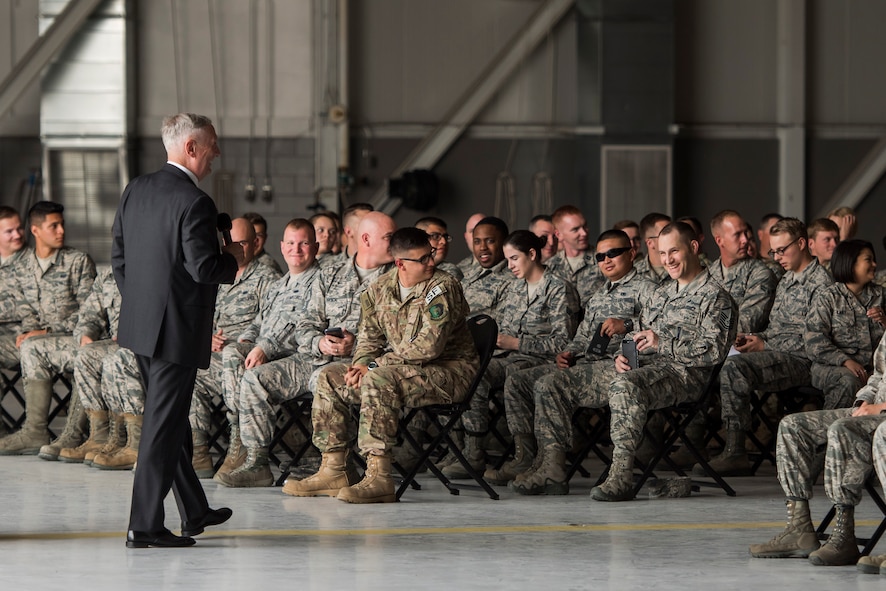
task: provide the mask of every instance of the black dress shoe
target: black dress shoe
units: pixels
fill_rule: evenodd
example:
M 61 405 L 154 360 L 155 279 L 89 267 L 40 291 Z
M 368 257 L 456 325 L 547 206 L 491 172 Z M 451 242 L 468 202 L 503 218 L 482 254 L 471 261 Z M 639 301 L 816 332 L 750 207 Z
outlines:
M 168 547 L 185 547 L 194 545 L 196 542 L 190 537 L 177 536 L 173 534 L 168 530 L 165 529 L 155 533 L 129 530 L 127 534 L 126 547 L 131 548 Z
M 215 510 L 211 509 L 199 520 L 188 523 L 183 521 L 181 527 L 183 536 L 189 537 L 198 535 L 204 532 L 205 527 L 218 525 L 227 521 L 232 515 L 232 510 L 224 507 Z

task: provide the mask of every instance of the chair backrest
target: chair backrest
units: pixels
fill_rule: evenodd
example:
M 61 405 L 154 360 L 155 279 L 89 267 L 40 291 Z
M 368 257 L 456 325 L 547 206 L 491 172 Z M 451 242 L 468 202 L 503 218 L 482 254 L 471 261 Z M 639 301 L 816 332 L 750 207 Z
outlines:
M 480 365 L 477 373 L 474 378 L 468 391 L 468 399 L 471 397 L 482 379 L 486 369 L 492 357 L 497 343 L 498 329 L 497 324 L 491 316 L 484 314 L 480 314 L 468 319 L 467 324 L 470 331 L 480 358 Z

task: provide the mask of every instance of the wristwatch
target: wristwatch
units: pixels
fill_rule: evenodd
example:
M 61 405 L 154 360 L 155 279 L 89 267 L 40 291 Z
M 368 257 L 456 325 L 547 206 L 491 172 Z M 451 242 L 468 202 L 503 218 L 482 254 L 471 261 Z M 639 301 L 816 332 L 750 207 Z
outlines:
M 624 320 L 624 324 L 625 328 L 628 333 L 632 332 L 634 328 L 634 324 L 632 319 L 628 318 L 628 319 Z

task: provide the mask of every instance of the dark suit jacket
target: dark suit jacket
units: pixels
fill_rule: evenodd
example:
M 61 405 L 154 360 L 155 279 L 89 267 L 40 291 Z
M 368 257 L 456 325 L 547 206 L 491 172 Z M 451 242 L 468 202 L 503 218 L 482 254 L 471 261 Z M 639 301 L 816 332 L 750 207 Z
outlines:
M 206 368 L 209 364 L 212 323 L 218 283 L 233 283 L 238 266 L 234 256 L 220 252 L 216 229 L 218 212 L 212 199 L 194 184 L 182 170 L 167 163 L 160 171 L 133 179 L 124 191 L 113 226 L 112 265 L 122 299 L 117 343 L 138 354 L 186 366 Z

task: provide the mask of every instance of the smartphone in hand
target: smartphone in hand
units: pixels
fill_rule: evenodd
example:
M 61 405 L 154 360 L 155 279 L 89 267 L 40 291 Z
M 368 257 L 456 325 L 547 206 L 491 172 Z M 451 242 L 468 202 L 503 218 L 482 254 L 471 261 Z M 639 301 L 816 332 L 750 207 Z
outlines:
M 343 338 L 344 336 L 342 328 L 338 327 L 328 328 L 324 330 L 324 334 L 338 338 Z
M 602 326 L 602 322 L 598 326 L 593 338 L 590 343 L 588 350 L 588 353 L 603 357 L 605 354 L 611 339 L 611 337 L 601 334 Z
M 631 339 L 626 339 L 622 341 L 622 354 L 627 358 L 630 369 L 637 369 L 639 366 L 638 353 L 635 341 Z

